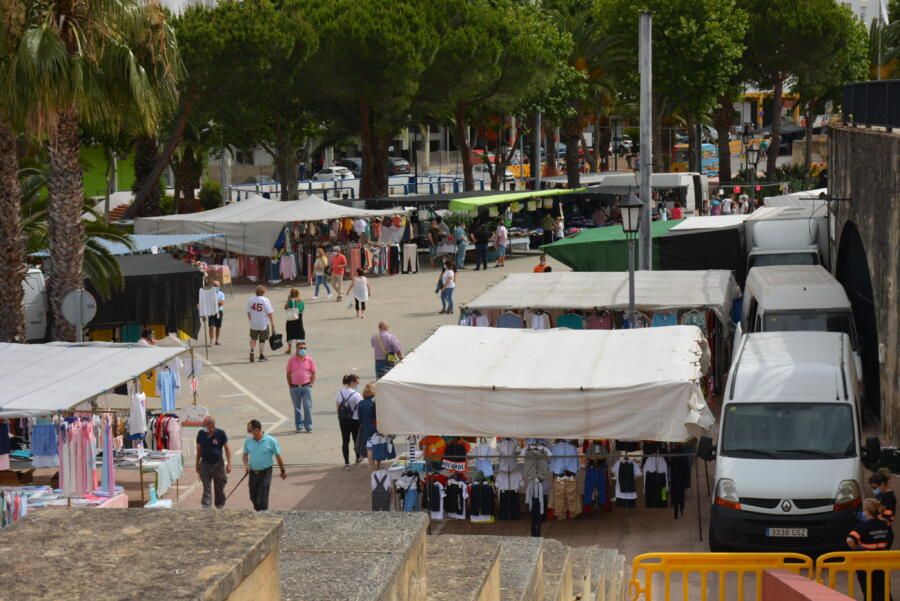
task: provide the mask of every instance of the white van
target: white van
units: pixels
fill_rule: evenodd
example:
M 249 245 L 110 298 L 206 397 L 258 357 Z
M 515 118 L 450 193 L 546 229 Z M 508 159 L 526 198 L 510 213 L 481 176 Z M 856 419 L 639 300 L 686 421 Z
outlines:
M 763 207 L 748 215 L 745 221 L 745 238 L 747 242 L 747 272 L 757 266 L 786 265 L 812 265 L 827 264 L 828 243 L 827 238 L 827 208 L 821 205 L 804 207 Z
M 23 288 L 24 294 L 23 305 L 26 321 L 26 340 L 30 342 L 38 342 L 46 340 L 48 332 L 48 302 L 45 281 L 42 272 L 35 268 L 29 268 L 23 281 Z
M 857 388 L 857 396 L 862 397 L 862 366 L 859 341 L 850 301 L 843 286 L 824 268 L 818 265 L 794 265 L 757 267 L 750 270 L 745 286 L 741 322 L 735 335 L 738 339 L 743 333 L 785 331 L 804 331 L 843 332 L 849 337 L 857 379 L 854 384 Z M 736 339 L 735 348 L 740 343 Z
M 671 211 L 676 200 L 680 201 L 686 215 L 693 215 L 704 202 L 709 200 L 709 189 L 707 176 L 697 173 L 652 173 L 651 178 L 651 189 L 655 192 L 659 192 L 662 197 L 669 199 L 665 206 Z M 638 172 L 632 173 L 607 173 L 598 184 L 588 186 L 587 191 L 593 193 L 621 195 L 623 196 L 633 192 L 638 195 L 640 186 Z
M 712 501 L 709 536 L 710 550 L 779 550 L 815 553 L 846 549 L 846 536 L 856 521 L 864 495 L 864 461 L 877 461 L 881 452 L 878 438 L 869 438 L 863 447 L 859 406 L 852 384 L 855 368 L 851 358 L 849 337 L 842 333 L 820 332 L 765 332 L 744 335 L 726 384 L 717 448 L 707 436 L 700 440 L 699 457 L 715 461 L 715 491 Z

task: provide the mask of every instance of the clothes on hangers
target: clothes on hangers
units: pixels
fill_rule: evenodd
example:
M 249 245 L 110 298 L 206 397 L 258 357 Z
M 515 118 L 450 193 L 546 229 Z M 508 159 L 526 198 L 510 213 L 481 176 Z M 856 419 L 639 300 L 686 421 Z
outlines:
M 675 451 L 675 455 L 669 458 L 668 462 L 669 466 L 669 487 L 673 510 L 675 519 L 684 515 L 686 490 L 690 488 L 691 476 L 691 456 L 689 452 L 684 452 L 681 447 L 677 447 Z
M 552 501 L 551 507 L 554 511 L 555 516 L 560 520 L 566 519 L 567 514 L 571 517 L 576 517 L 581 514 L 582 508 L 581 499 L 578 494 L 576 479 L 574 473 L 570 475 L 555 476 L 553 480 L 551 497 Z
M 654 313 L 651 323 L 652 327 L 673 326 L 678 324 L 678 317 L 677 312 L 671 311 L 663 311 Z
M 59 487 L 67 497 L 83 496 L 97 488 L 94 467 L 95 462 L 93 427 L 91 421 L 78 418 L 69 418 L 59 424 L 57 433 L 59 464 Z
M 466 501 L 469 497 L 469 487 L 468 483 L 461 474 L 454 474 L 449 480 L 446 487 L 446 495 L 444 501 L 444 508 L 447 513 L 447 517 L 451 519 L 465 520 L 467 516 Z
M 371 452 L 371 459 L 375 461 L 383 461 L 395 458 L 396 454 L 392 436 L 388 437 L 377 432 L 370 437 L 366 443 L 367 450 Z
M 526 314 L 526 320 L 529 324 L 530 328 L 534 330 L 539 330 L 550 329 L 552 326 L 549 314 L 540 310 L 536 310 Z
M 549 463 L 550 470 L 554 475 L 561 476 L 567 472 L 572 473 L 577 473 L 580 467 L 577 447 L 569 442 L 563 441 L 558 441 L 552 445 L 549 449 L 551 456 Z
M 376 470 L 371 475 L 372 501 L 372 511 L 391 511 L 391 500 L 390 477 L 389 473 L 385 470 Z
M 699 327 L 705 335 L 707 330 L 707 318 L 705 312 L 695 309 L 683 313 L 681 320 L 682 325 L 693 325 Z
M 438 474 L 432 474 L 426 478 L 426 487 L 427 493 L 425 499 L 431 520 L 444 520 L 444 502 L 446 495 L 446 486 L 448 482 L 448 477 Z
M 32 467 L 39 468 L 57 467 L 59 464 L 57 430 L 57 425 L 50 422 L 45 423 L 37 423 L 33 426 L 31 437 Z M 0 424 L 0 437 L 3 436 L 2 430 L 4 425 Z M 2 451 L 2 442 L 0 442 L 0 451 Z
M 524 322 L 521 316 L 511 311 L 504 312 L 498 317 L 496 327 L 501 328 L 524 328 Z
M 512 438 L 502 438 L 496 447 L 499 455 L 499 467 L 498 472 L 510 472 L 518 470 L 517 458 L 520 454 L 519 444 L 517 440 Z
M 419 508 L 419 502 L 421 483 L 419 475 L 417 472 L 408 471 L 397 480 L 396 485 L 396 489 L 400 495 L 402 511 L 407 512 L 417 511 Z
M 494 474 L 493 461 L 497 458 L 499 454 L 497 449 L 483 441 L 472 448 L 471 453 L 475 458 L 475 469 L 481 472 L 485 478 L 491 478 Z
M 484 480 L 472 484 L 469 496 L 470 504 L 470 521 L 474 523 L 493 523 L 495 519 L 497 497 L 495 487 L 488 481 Z
M 589 464 L 585 471 L 583 502 L 584 507 L 595 506 L 600 507 L 604 505 L 608 502 L 607 495 L 607 486 L 606 469 L 605 464 L 598 465 L 594 464 Z
M 649 508 L 664 508 L 668 507 L 668 466 L 665 458 L 658 455 L 653 455 L 646 459 L 643 466 L 644 478 L 644 487 L 645 505 Z
M 556 326 L 560 328 L 566 328 L 580 330 L 585 329 L 585 320 L 580 314 L 568 312 L 559 317 L 557 320 Z
M 0 493 L 0 528 L 4 528 L 21 519 L 27 515 L 27 495 L 24 491 L 10 490 L 2 490 Z
M 627 458 L 619 459 L 613 466 L 612 470 L 616 477 L 616 487 L 615 491 L 616 503 L 619 506 L 631 508 L 635 508 L 636 504 L 637 494 L 636 479 L 642 475 L 641 469 L 637 463 Z
M 402 248 L 403 258 L 403 266 L 402 273 L 418 273 L 418 248 L 416 244 L 405 244 Z
M 528 446 L 521 451 L 521 455 L 524 459 L 524 467 L 523 471 L 525 479 L 530 482 L 536 478 L 542 480 L 549 480 L 550 476 L 549 463 L 551 453 L 549 449 L 542 445 L 533 444 Z
M 146 407 L 146 395 L 142 392 L 132 393 L 131 400 L 130 409 L 127 422 L 129 437 L 134 440 L 143 439 L 147 430 Z
M 205 288 L 201 287 L 199 290 L 199 297 L 198 304 L 200 317 L 207 317 L 217 315 L 219 311 L 218 302 L 217 288 L 210 286 Z
M 525 495 L 525 499 L 531 518 L 531 537 L 541 537 L 541 525 L 546 511 L 542 483 L 539 479 L 535 478 L 528 481 Z
M 156 378 L 156 394 L 161 398 L 162 411 L 165 413 L 174 412 L 176 407 L 175 402 L 176 389 L 178 388 L 178 373 L 167 366 L 157 371 Z
M 595 312 L 587 317 L 586 324 L 587 329 L 593 329 L 610 330 L 614 329 L 614 322 L 612 314 L 608 311 Z

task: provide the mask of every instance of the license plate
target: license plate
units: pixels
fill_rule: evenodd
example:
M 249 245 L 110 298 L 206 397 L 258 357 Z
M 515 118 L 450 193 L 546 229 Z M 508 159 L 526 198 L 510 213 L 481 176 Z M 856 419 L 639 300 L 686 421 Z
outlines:
M 766 537 L 780 537 L 803 538 L 808 537 L 807 528 L 766 528 Z

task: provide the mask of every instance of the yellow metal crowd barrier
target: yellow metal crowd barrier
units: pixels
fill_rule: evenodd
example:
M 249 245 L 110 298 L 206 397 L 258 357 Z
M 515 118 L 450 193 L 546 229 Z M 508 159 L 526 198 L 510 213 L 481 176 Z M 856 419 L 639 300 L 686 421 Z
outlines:
M 857 581 L 857 572 L 865 575 L 866 599 L 873 599 L 873 591 L 880 587 L 884 587 L 884 599 L 890 599 L 890 578 L 891 572 L 900 570 L 900 551 L 849 551 L 845 552 L 835 552 L 822 555 L 816 560 L 816 578 L 819 583 L 844 593 L 853 598 Z M 845 576 L 844 581 L 846 591 L 839 589 L 838 577 L 842 574 Z M 873 582 L 873 572 L 875 572 L 875 579 Z
M 653 601 L 653 579 L 655 575 L 662 575 L 664 596 L 658 598 L 668 600 L 672 597 L 672 575 L 680 575 L 681 599 L 695 598 L 705 601 L 708 597 L 708 578 L 712 573 L 717 575 L 718 600 L 726 599 L 726 578 L 732 574 L 736 576 L 736 599 L 740 601 L 744 599 L 744 577 L 748 574 L 755 575 L 756 600 L 761 601 L 762 572 L 769 569 L 783 569 L 812 578 L 814 574 L 813 560 L 804 555 L 795 553 L 649 553 L 636 556 L 632 563 L 632 570 L 629 592 L 631 601 Z M 689 595 L 689 577 L 694 574 L 699 575 L 699 595 Z

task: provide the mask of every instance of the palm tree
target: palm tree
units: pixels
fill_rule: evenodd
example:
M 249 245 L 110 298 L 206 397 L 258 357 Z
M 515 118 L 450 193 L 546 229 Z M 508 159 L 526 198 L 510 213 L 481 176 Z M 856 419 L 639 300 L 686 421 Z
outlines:
M 23 310 L 10 310 L 23 306 L 23 281 L 26 271 L 20 216 L 20 195 L 18 175 L 18 128 L 13 125 L 15 116 L 9 103 L 5 101 L 0 104 L 0 217 L 0 296 L 0 306 L 7 308 L 0 313 L 0 342 L 23 341 L 25 333 L 25 318 Z M 0 72 L 0 90 L 7 90 L 8 81 L 4 76 L 9 70 L 11 57 L 17 40 L 21 37 L 25 13 L 23 3 L 17 0 L 0 0 Z
M 119 264 L 104 242 L 119 243 L 133 249 L 133 243 L 127 234 L 105 223 L 92 200 L 85 198 L 82 207 L 81 218 L 86 235 L 83 266 L 86 279 L 89 279 L 100 296 L 106 299 L 110 297 L 113 290 L 120 289 L 124 286 L 124 277 Z M 20 186 L 22 193 L 21 220 L 25 243 L 25 253 L 30 256 L 46 251 L 49 246 L 49 205 L 46 193 L 47 173 L 35 168 L 25 168 L 20 171 Z
M 166 107 L 174 101 L 181 68 L 176 41 L 163 9 L 156 3 L 137 0 L 33 0 L 27 3 L 26 26 L 15 57 L 14 100 L 24 111 L 29 133 L 48 140 L 49 163 L 47 228 L 51 257 L 48 289 L 52 314 L 59 317 L 64 294 L 83 286 L 84 275 L 85 225 L 82 220 L 83 182 L 79 158 L 80 149 L 79 130 L 81 125 L 120 131 L 132 120 L 145 132 L 154 132 Z M 74 329 L 62 319 L 53 319 L 52 338 L 72 339 Z

